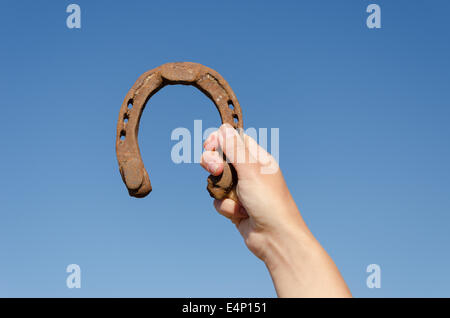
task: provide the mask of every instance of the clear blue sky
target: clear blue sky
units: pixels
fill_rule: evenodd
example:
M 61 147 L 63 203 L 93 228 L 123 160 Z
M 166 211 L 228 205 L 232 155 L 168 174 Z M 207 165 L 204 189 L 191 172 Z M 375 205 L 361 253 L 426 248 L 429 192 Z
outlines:
M 65 25 L 67 1 L 2 1 L 0 8 L 0 71 L 2 134 L 0 141 L 0 296 L 86 297 L 95 296 L 215 296 L 276 296 L 265 266 L 248 251 L 232 224 L 215 212 L 205 188 L 207 173 L 197 165 L 176 165 L 170 160 L 171 132 L 176 127 L 192 128 L 194 119 L 202 119 L 204 127 L 219 126 L 219 116 L 212 103 L 193 87 L 167 87 L 153 97 L 141 120 L 140 147 L 155 190 L 145 199 L 130 198 L 119 176 L 115 153 L 115 131 L 119 109 L 125 95 L 140 74 L 165 62 L 194 61 L 214 68 L 228 80 L 242 105 L 245 127 L 280 127 L 280 164 L 289 186 L 311 230 L 335 260 L 355 296 L 450 296 L 450 230 L 450 84 L 449 1 L 196 1 L 74 1 L 82 8 L 82 30 L 70 30 Z M 382 29 L 370 31 L 365 24 L 367 5 L 373 2 L 382 6 Z M 366 265 L 378 263 L 382 270 L 382 288 L 375 290 L 366 288 Z M 74 262 L 82 269 L 82 289 L 67 289 L 65 267 Z

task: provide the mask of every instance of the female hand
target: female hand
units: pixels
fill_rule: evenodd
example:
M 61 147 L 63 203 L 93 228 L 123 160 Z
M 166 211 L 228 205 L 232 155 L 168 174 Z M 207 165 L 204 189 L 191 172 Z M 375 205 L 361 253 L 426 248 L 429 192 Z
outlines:
M 238 175 L 238 181 L 236 189 L 239 203 L 230 199 L 220 200 L 214 200 L 214 206 L 219 213 L 228 218 L 234 223 L 243 237 L 248 248 L 265 263 L 272 277 L 278 296 L 337 297 L 351 295 L 339 272 L 331 259 L 312 235 L 301 216 L 285 182 L 284 178 L 275 159 L 261 147 L 250 137 L 244 134 L 240 134 L 228 124 L 223 124 L 219 130 L 211 134 L 204 143 L 205 151 L 202 156 L 201 165 L 210 173 L 217 176 L 223 172 L 224 163 L 221 152 L 223 151 L 228 161 L 232 163 Z

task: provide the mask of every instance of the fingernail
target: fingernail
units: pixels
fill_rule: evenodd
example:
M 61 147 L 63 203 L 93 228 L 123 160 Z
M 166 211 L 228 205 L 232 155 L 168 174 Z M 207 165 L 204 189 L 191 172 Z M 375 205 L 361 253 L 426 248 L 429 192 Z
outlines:
M 214 134 L 212 134 L 205 140 L 204 145 L 205 150 L 213 151 L 216 150 L 215 147 L 216 135 Z
M 214 147 L 210 144 L 212 143 L 206 142 L 204 144 L 204 149 L 208 151 L 213 151 L 214 149 Z

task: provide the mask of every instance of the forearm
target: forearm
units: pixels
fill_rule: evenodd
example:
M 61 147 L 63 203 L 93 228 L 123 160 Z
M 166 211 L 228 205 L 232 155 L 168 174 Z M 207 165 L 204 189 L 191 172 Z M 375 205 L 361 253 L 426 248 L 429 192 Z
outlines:
M 281 297 L 351 297 L 351 293 L 333 261 L 309 231 L 305 225 L 291 223 L 285 227 L 283 231 L 270 235 L 267 241 L 267 252 L 264 261 L 270 273 L 278 296 Z

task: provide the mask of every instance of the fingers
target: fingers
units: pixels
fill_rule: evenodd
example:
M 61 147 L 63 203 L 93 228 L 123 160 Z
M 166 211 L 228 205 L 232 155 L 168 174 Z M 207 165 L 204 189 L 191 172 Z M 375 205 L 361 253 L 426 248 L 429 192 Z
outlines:
M 202 166 L 213 175 L 219 175 L 223 170 L 222 151 L 224 152 L 228 162 L 233 164 L 240 178 L 254 177 L 256 172 L 267 174 L 276 173 L 278 170 L 278 165 L 275 159 L 251 137 L 245 134 L 240 135 L 235 129 L 228 124 L 223 124 L 219 130 L 211 134 L 206 140 L 204 144 L 205 152 L 204 158 L 202 158 Z M 218 154 L 207 153 L 209 152 L 218 152 Z
M 218 151 L 221 150 L 219 139 L 219 131 L 216 131 L 207 138 L 204 144 L 205 150 L 201 158 L 200 165 L 213 175 L 220 175 L 223 171 L 225 162 L 223 161 L 222 153 Z M 239 226 L 241 220 L 248 217 L 248 215 L 244 208 L 238 203 L 230 199 L 219 200 L 215 199 L 214 204 L 215 208 L 219 213 L 228 218 L 237 226 Z M 227 145 L 232 146 L 231 141 Z M 236 130 L 233 129 L 233 135 Z M 245 154 L 245 146 L 243 149 Z
M 248 215 L 244 208 L 238 203 L 233 200 L 229 199 L 219 200 L 215 199 L 214 202 L 214 206 L 217 211 L 218 212 L 222 215 L 230 219 L 234 222 L 235 220 L 239 220 L 248 217 Z
M 204 145 L 204 149 L 208 151 L 214 151 L 219 149 L 218 132 L 219 131 L 214 131 L 216 132 L 211 133 L 205 141 L 203 147 Z
M 254 139 L 247 135 L 244 135 L 244 142 L 250 153 L 254 158 L 257 158 L 257 160 L 260 165 L 260 172 L 264 174 L 270 174 L 275 173 L 279 170 L 278 164 L 275 158 L 256 142 Z
M 217 150 L 219 149 L 218 132 L 216 131 L 212 133 L 205 141 L 203 146 L 205 150 L 202 155 L 200 165 L 206 170 L 213 175 L 216 176 L 220 175 L 223 171 L 224 165 L 224 161 L 221 154 Z
M 244 177 L 252 175 L 255 172 L 257 160 L 249 151 L 248 147 L 239 133 L 233 128 L 229 124 L 225 124 L 220 127 L 218 134 L 218 140 L 220 148 L 222 149 L 228 161 L 232 163 L 238 173 L 238 177 Z
M 224 160 L 223 160 L 221 155 L 216 151 L 205 151 L 202 155 L 200 165 L 211 174 L 215 176 L 216 176 L 220 175 L 223 171 L 224 167 Z

